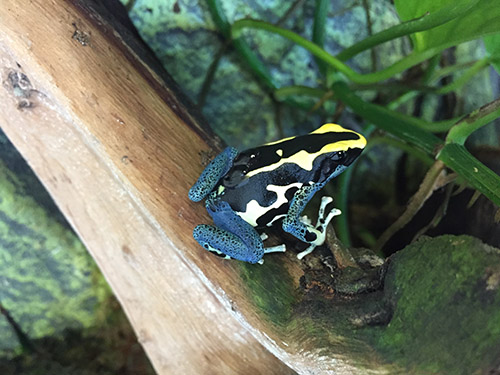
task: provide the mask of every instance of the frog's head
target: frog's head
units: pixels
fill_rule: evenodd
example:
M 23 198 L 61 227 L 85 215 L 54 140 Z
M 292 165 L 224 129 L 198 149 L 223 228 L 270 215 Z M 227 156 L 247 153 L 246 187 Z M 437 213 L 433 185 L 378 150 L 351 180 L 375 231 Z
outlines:
M 327 156 L 339 165 L 346 167 L 352 164 L 361 153 L 366 145 L 366 139 L 360 134 L 352 130 L 346 129 L 339 125 L 331 123 L 326 123 L 318 129 L 312 132 L 308 139 L 311 143 L 311 146 L 315 147 L 316 155 L 312 154 L 316 157 L 323 155 L 329 155 Z
M 338 175 L 356 160 L 363 150 L 367 143 L 365 138 L 359 133 L 344 128 L 339 125 L 329 123 L 324 125 L 310 134 L 308 140 L 313 142 L 316 152 L 311 154 L 315 162 L 321 163 L 321 179 L 328 180 Z

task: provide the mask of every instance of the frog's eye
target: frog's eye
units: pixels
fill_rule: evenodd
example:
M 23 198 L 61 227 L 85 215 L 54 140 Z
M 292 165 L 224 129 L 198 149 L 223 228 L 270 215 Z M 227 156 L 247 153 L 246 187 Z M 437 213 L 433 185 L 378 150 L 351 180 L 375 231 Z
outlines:
M 337 151 L 334 156 L 333 159 L 337 161 L 341 161 L 345 158 L 346 154 L 345 151 Z

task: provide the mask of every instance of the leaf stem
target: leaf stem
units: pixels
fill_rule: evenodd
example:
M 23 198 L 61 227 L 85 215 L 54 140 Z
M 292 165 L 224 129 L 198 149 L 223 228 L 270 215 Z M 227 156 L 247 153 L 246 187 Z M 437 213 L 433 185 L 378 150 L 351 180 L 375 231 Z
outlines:
M 260 29 L 280 35 L 290 40 L 300 46 L 306 49 L 312 54 L 343 74 L 353 82 L 361 84 L 367 84 L 379 82 L 393 77 L 397 74 L 432 57 L 443 49 L 440 47 L 432 48 L 419 52 L 414 52 L 390 66 L 377 72 L 362 74 L 356 72 L 336 57 L 330 54 L 314 43 L 291 31 L 260 20 L 246 19 L 242 19 L 235 22 L 232 26 L 231 31 L 233 39 L 238 41 L 243 29 L 247 28 Z
M 368 0 L 362 0 L 363 7 L 365 11 L 366 22 L 368 34 L 368 37 L 371 37 L 373 34 L 373 27 L 371 18 L 370 13 L 370 9 L 369 5 Z M 377 61 L 376 52 L 374 48 L 370 48 L 371 58 L 371 62 L 372 64 L 371 71 L 374 72 L 377 70 Z
M 325 39 L 326 21 L 327 18 L 330 0 L 316 0 L 316 5 L 314 13 L 313 32 L 312 37 L 312 41 L 317 45 L 323 49 Z M 316 62 L 318 66 L 321 73 L 326 75 L 327 67 L 324 61 L 316 58 Z
M 339 239 L 343 242 L 347 248 L 352 246 L 349 224 L 348 226 L 349 218 L 349 213 L 348 206 L 350 187 L 351 182 L 356 166 L 358 165 L 359 159 L 358 161 L 344 172 L 338 177 L 338 191 L 339 193 L 336 202 L 337 207 L 342 211 L 342 215 L 339 216 L 336 222 L 336 227 Z M 369 125 L 364 128 L 363 134 L 367 139 L 375 129 L 375 125 Z M 363 157 L 364 153 L 360 156 Z
M 464 85 L 474 76 L 480 71 L 490 64 L 490 59 L 487 57 L 479 60 L 475 63 L 464 73 L 460 77 L 449 84 L 442 87 L 436 90 L 435 93 L 440 94 L 446 94 L 455 91 Z
M 275 98 L 282 101 L 291 96 L 302 95 L 313 97 L 320 99 L 324 97 L 327 92 L 323 89 L 315 88 L 307 86 L 297 85 L 293 85 L 289 86 L 285 86 L 278 89 L 274 92 Z
M 424 152 L 398 139 L 393 137 L 381 136 L 371 137 L 369 142 L 365 148 L 364 152 L 366 153 L 372 148 L 380 144 L 385 144 L 399 149 L 413 156 L 423 162 L 424 164 L 429 166 L 433 164 L 434 159 Z
M 397 117 L 403 121 L 408 122 L 417 127 L 428 131 L 438 133 L 447 131 L 457 122 L 457 118 L 433 122 L 429 122 L 422 119 L 411 116 L 395 111 L 400 102 L 396 101 L 387 105 L 388 108 L 386 108 L 379 106 L 380 110 L 386 111 L 388 113 L 392 113 L 392 117 Z M 330 92 L 322 89 L 298 85 L 288 86 L 282 87 L 274 92 L 275 98 L 280 101 L 283 101 L 292 96 L 307 96 L 322 99 L 335 100 L 339 99 L 334 94 L 334 92 Z M 415 92 L 410 92 L 406 94 L 414 94 L 411 96 L 415 96 Z
M 500 117 L 500 98 L 497 99 L 479 108 L 463 118 L 452 127 L 448 133 L 446 140 L 447 144 L 453 143 L 463 145 L 469 136 L 475 131 L 494 120 Z
M 234 47 L 248 65 L 253 72 L 266 87 L 274 91 L 278 86 L 267 68 L 246 42 L 242 39 L 233 39 L 232 43 Z M 210 14 L 219 31 L 220 31 L 226 40 L 231 40 L 231 26 L 224 13 L 221 4 L 219 0 L 206 0 Z
M 474 61 L 469 61 L 455 64 L 443 67 L 434 71 L 431 75 L 428 81 L 430 82 L 435 81 L 436 81 L 442 77 L 450 75 L 460 70 L 471 67 L 475 64 L 481 60 L 472 60 Z

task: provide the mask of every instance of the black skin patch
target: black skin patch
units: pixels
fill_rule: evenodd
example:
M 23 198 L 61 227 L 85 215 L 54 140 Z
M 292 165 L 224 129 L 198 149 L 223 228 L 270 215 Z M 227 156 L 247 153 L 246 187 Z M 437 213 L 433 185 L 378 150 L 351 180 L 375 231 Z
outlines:
M 261 207 L 268 207 L 274 204 L 278 198 L 276 193 L 267 189 L 268 185 L 285 186 L 296 183 L 307 184 L 311 181 L 317 183 L 321 183 L 327 180 L 339 165 L 345 164 L 338 160 L 329 153 L 318 156 L 314 161 L 312 170 L 306 170 L 294 163 L 286 163 L 271 171 L 259 173 L 250 177 L 243 176 L 238 166 L 231 168 L 224 178 L 222 179 L 220 184 L 225 188 L 219 198 L 224 201 L 228 202 L 235 211 L 240 212 L 246 211 L 247 204 L 252 200 L 256 200 Z M 257 221 L 259 226 L 263 226 L 270 222 L 274 216 L 281 214 L 287 213 L 292 199 L 298 189 L 295 186 L 294 189 L 288 189 L 285 194 L 288 200 L 288 202 L 271 211 L 273 214 L 268 215 L 263 219 Z M 357 155 L 362 151 L 359 149 L 351 149 L 343 153 L 345 158 L 351 151 Z
M 306 236 L 305 234 L 305 239 L 306 241 L 311 243 L 315 241 L 317 239 L 317 235 L 314 233 L 307 231 Z
M 325 145 L 348 140 L 357 140 L 360 138 L 358 134 L 351 132 L 330 132 L 319 134 L 309 134 L 298 136 L 288 140 L 269 145 L 265 145 L 244 151 L 236 158 L 233 165 L 236 166 L 242 164 L 244 165 L 245 174 L 249 172 L 278 162 L 283 158 L 288 158 L 301 151 L 305 151 L 311 154 L 319 152 Z M 282 150 L 282 156 L 278 155 L 277 150 Z M 339 152 L 339 158 L 343 152 Z
M 241 170 L 241 165 L 233 166 L 224 177 L 220 183 L 225 189 L 220 199 L 228 202 L 235 211 L 243 213 L 246 209 L 247 203 L 255 199 L 261 207 L 270 207 L 277 199 L 277 193 L 267 190 L 267 186 L 272 185 L 281 186 L 285 186 L 296 183 L 308 184 L 311 180 L 315 183 L 321 183 L 327 180 L 339 165 L 345 165 L 345 160 L 350 159 L 354 160 L 362 150 L 360 149 L 350 149 L 342 153 L 342 160 L 339 160 L 334 153 L 329 153 L 320 155 L 314 160 L 312 171 L 305 170 L 295 163 L 286 163 L 271 171 L 259 173 L 250 177 L 246 177 Z M 287 192 L 290 201 L 295 193 Z
M 269 207 L 275 203 L 278 198 L 276 192 L 267 189 L 268 185 L 285 186 L 298 183 L 304 185 L 311 182 L 320 184 L 326 181 L 336 171 L 339 166 L 349 166 L 362 152 L 362 148 L 350 148 L 344 151 L 331 152 L 317 155 L 313 162 L 312 170 L 305 170 L 294 162 L 285 163 L 273 170 L 260 172 L 248 177 L 246 176 L 250 171 L 273 164 L 300 151 L 305 150 L 312 154 L 321 150 L 324 145 L 344 140 L 355 140 L 360 138 L 358 134 L 350 132 L 332 132 L 320 134 L 310 134 L 293 138 L 285 141 L 270 145 L 266 145 L 244 151 L 237 155 L 232 166 L 220 181 L 218 185 L 225 187 L 222 194 L 218 195 L 218 199 L 228 202 L 235 212 L 245 212 L 249 201 L 256 200 L 260 207 Z M 287 213 L 292 199 L 299 187 L 293 186 L 285 192 L 287 202 L 278 207 L 263 213 L 261 217 L 256 218 L 257 227 L 264 227 L 276 217 Z M 277 149 L 283 151 L 281 156 L 276 153 Z

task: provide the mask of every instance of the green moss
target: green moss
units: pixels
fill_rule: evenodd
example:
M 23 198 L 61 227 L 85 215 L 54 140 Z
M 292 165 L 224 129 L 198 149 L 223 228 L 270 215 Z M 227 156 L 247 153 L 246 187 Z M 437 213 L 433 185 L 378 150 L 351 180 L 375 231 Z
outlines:
M 250 298 L 258 309 L 267 320 L 276 325 L 283 326 L 289 322 L 293 311 L 293 305 L 297 300 L 298 296 L 296 291 L 293 287 L 294 283 L 290 275 L 281 262 L 279 256 L 270 256 L 265 259 L 264 265 L 254 265 L 240 262 L 240 275 L 246 286 Z
M 384 291 L 353 296 L 346 298 L 336 297 L 326 300 L 322 294 L 308 293 L 303 295 L 293 288 L 294 283 L 278 257 L 268 257 L 264 266 L 241 264 L 241 276 L 247 287 L 247 292 L 264 318 L 279 328 L 284 337 L 307 337 L 320 354 L 341 353 L 359 368 L 372 368 L 380 365 L 391 373 L 401 371 L 413 374 L 469 374 L 486 372 L 494 366 L 499 354 L 500 344 L 500 251 L 485 245 L 477 239 L 466 236 L 443 236 L 435 238 L 424 238 L 409 246 L 392 257 L 386 277 Z M 376 326 L 355 323 L 384 313 L 387 305 L 393 306 L 393 316 L 388 325 L 383 324 Z
M 381 333 L 377 343 L 380 349 L 391 358 L 418 373 L 430 373 L 469 374 L 493 363 L 500 353 L 500 291 L 498 283 L 500 276 L 500 252 L 483 244 L 477 239 L 466 236 L 444 236 L 433 239 L 423 239 L 409 246 L 394 256 L 387 275 L 385 291 L 387 297 L 393 301 L 395 308 L 392 321 Z

